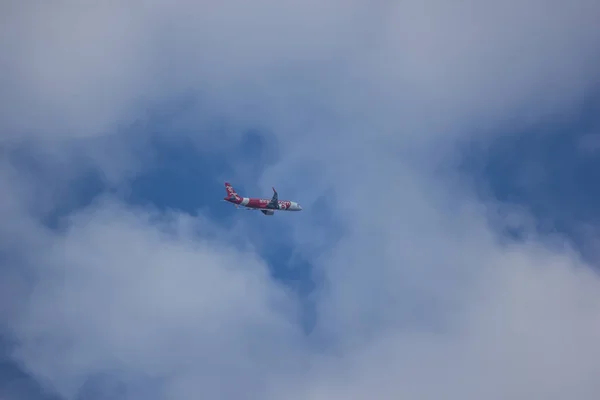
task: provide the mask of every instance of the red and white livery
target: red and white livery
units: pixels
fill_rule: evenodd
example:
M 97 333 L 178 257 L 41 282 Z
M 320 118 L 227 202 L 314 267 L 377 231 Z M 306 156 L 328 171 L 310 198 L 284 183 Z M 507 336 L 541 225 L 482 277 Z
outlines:
M 225 186 L 227 193 L 227 195 L 224 200 L 235 205 L 237 207 L 242 206 L 246 209 L 251 210 L 259 210 L 266 215 L 274 215 L 275 211 L 301 211 L 302 207 L 296 202 L 283 200 L 285 201 L 278 200 L 278 195 L 275 189 L 273 188 L 274 196 L 270 199 L 253 198 L 241 197 L 229 183 L 225 181 Z

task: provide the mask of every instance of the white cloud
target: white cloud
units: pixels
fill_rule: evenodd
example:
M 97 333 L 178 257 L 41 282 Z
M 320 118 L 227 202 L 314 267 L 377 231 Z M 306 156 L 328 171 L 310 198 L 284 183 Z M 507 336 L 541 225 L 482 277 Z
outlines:
M 3 65 L 0 125 L 3 146 L 27 139 L 55 166 L 48 175 L 31 177 L 6 161 L 1 166 L 0 236 L 15 268 L 2 267 L 2 287 L 18 288 L 0 314 L 20 343 L 16 356 L 35 376 L 67 396 L 74 396 L 83 382 L 98 373 L 113 373 L 139 389 L 131 398 L 149 398 L 143 387 L 156 387 L 155 398 L 397 398 L 402 395 L 421 398 L 596 398 L 600 389 L 594 378 L 600 372 L 595 342 L 600 330 L 595 320 L 600 300 L 598 278 L 573 254 L 539 236 L 519 246 L 505 247 L 496 236 L 497 227 L 487 221 L 495 206 L 477 202 L 463 184 L 435 173 L 436 166 L 453 158 L 456 141 L 479 131 L 494 135 L 513 123 L 519 126 L 575 108 L 598 77 L 597 23 L 600 9 L 594 1 L 426 2 L 342 2 L 331 0 L 295 2 L 156 2 L 58 2 L 31 7 L 26 1 L 3 6 L 0 48 Z M 303 338 L 297 317 L 297 300 L 268 276 L 264 262 L 249 248 L 230 245 L 232 239 L 254 234 L 250 227 L 225 232 L 203 218 L 155 214 L 107 201 L 73 216 L 61 232 L 44 229 L 35 218 L 69 196 L 70 179 L 91 163 L 100 165 L 114 182 L 138 170 L 147 153 L 131 146 L 130 137 L 116 134 L 117 127 L 143 117 L 146 108 L 170 101 L 189 90 L 199 92 L 204 104 L 174 123 L 204 131 L 206 121 L 224 116 L 233 126 L 255 125 L 273 132 L 282 159 L 259 179 L 260 188 L 282 181 L 281 194 L 312 199 L 326 192 L 346 230 L 340 242 L 330 241 L 328 254 L 312 261 L 328 281 L 320 283 L 317 299 L 318 323 L 314 336 Z M 302 248 L 322 240 L 320 224 L 295 217 L 289 225 Z M 207 149 L 220 143 L 210 132 L 193 137 Z
M 68 397 L 74 396 L 87 377 L 106 372 L 125 371 L 127 375 L 166 378 L 174 375 L 165 389 L 177 391 L 179 385 L 191 385 L 207 396 L 218 396 L 231 379 L 251 386 L 235 385 L 228 389 L 239 396 L 261 385 L 265 368 L 273 369 L 272 362 L 290 363 L 274 354 L 281 347 L 289 350 L 298 340 L 294 300 L 270 279 L 265 265 L 250 252 L 237 250 L 217 235 L 217 239 L 201 239 L 194 234 L 208 222 L 178 215 L 172 217 L 148 214 L 109 203 L 73 217 L 69 229 L 62 235 L 51 238 L 27 258 L 38 280 L 28 301 L 18 306 L 18 313 L 12 322 L 13 332 L 23 344 L 16 354 L 34 374 L 50 383 Z M 185 382 L 190 372 L 194 382 Z
M 119 123 L 126 122 L 150 104 L 167 99 L 189 89 L 197 90 L 210 98 L 210 111 L 267 123 L 279 122 L 289 127 L 289 116 L 298 117 L 297 123 L 304 123 L 313 107 L 322 107 L 352 121 L 350 127 L 359 120 L 371 128 L 370 135 L 381 130 L 378 121 L 395 130 L 421 123 L 425 116 L 439 128 L 452 121 L 486 124 L 489 117 L 504 117 L 506 112 L 522 112 L 526 118 L 542 111 L 556 112 L 562 106 L 572 104 L 595 78 L 598 64 L 596 20 L 600 12 L 595 1 L 581 0 L 569 3 L 532 0 L 525 2 L 462 1 L 451 5 L 437 1 L 370 2 L 325 0 L 304 2 L 232 1 L 218 3 L 156 0 L 100 3 L 64 1 L 32 7 L 26 2 L 15 3 L 4 13 L 2 53 L 8 56 L 2 101 L 6 108 L 3 126 L 19 132 L 33 130 L 53 135 L 89 135 L 111 130 Z M 249 104 L 258 108 L 244 111 Z

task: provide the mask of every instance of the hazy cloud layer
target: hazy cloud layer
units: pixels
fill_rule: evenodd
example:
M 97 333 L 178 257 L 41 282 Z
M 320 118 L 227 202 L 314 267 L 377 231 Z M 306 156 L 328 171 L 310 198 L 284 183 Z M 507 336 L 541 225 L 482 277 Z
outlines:
M 297 2 L 258 1 L 250 5 L 236 0 L 216 3 L 156 0 L 100 3 L 67 1 L 32 6 L 27 1 L 4 5 L 2 51 L 7 70 L 2 98 L 4 112 L 3 125 L 19 132 L 41 132 L 53 135 L 93 135 L 110 131 L 120 123 L 127 123 L 149 105 L 169 99 L 183 91 L 198 90 L 210 99 L 211 110 L 235 118 L 255 119 L 264 124 L 275 121 L 290 127 L 289 117 L 313 118 L 313 108 L 374 127 L 370 135 L 381 131 L 380 123 L 395 130 L 413 124 L 424 124 L 423 117 L 435 122 L 489 123 L 488 117 L 505 117 L 508 112 L 527 118 L 571 106 L 597 77 L 598 56 L 596 47 L 598 6 L 594 0 L 579 0 L 571 3 L 530 0 L 525 2 L 461 1 L 450 5 L 439 1 L 370 2 L 326 0 Z
M 0 292 L 2 325 L 18 344 L 14 356 L 35 377 L 67 398 L 104 396 L 137 399 L 237 398 L 260 399 L 436 398 L 597 399 L 600 362 L 595 338 L 599 336 L 600 284 L 593 270 L 559 239 L 530 235 L 524 243 L 508 245 L 497 236 L 504 224 L 521 224 L 528 230 L 526 214 L 505 221 L 501 205 L 480 203 L 450 168 L 439 173 L 440 165 L 452 166 L 459 140 L 504 134 L 508 129 L 526 129 L 532 121 L 567 116 L 598 83 L 600 54 L 597 44 L 600 7 L 596 1 L 468 1 L 342 2 L 335 0 L 304 1 L 206 2 L 158 1 L 15 3 L 0 6 L 0 60 L 6 72 L 0 78 L 0 138 L 4 156 L 0 165 L 2 262 Z M 310 338 L 302 334 L 297 296 L 272 279 L 249 239 L 259 231 L 243 223 L 230 233 L 207 218 L 153 212 L 106 199 L 76 213 L 52 231 L 39 222 L 74 194 L 73 180 L 98 166 L 111 181 L 122 184 L 152 159 L 146 142 L 151 132 L 124 133 L 133 122 L 146 118 L 148 109 L 165 107 L 191 92 L 200 99 L 198 106 L 176 119 L 167 134 L 175 141 L 190 136 L 203 150 L 224 149 L 238 139 L 236 128 L 264 128 L 278 145 L 280 161 L 243 186 L 262 190 L 276 184 L 285 197 L 301 197 L 307 215 L 315 198 L 326 193 L 344 230 L 340 241 L 328 240 L 318 219 L 277 217 L 269 224 L 292 231 L 298 250 L 308 253 L 325 242 L 328 251 L 310 260 L 324 280 L 317 283 L 317 324 Z M 35 155 L 42 168 L 15 162 L 14 152 L 23 148 Z M 222 141 L 206 127 L 223 118 L 230 128 Z

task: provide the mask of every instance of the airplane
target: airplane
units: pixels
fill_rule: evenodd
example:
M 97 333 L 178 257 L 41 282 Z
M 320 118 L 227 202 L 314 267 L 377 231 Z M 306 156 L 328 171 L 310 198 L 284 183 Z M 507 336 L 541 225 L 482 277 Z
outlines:
M 238 209 L 241 205 L 247 210 L 260 210 L 265 215 L 269 216 L 274 215 L 275 211 L 301 211 L 302 207 L 296 202 L 278 200 L 278 194 L 274 187 L 273 190 L 274 194 L 271 200 L 265 199 L 241 197 L 230 184 L 229 182 L 225 182 L 225 186 L 227 195 L 224 199 L 224 201 L 234 204 Z

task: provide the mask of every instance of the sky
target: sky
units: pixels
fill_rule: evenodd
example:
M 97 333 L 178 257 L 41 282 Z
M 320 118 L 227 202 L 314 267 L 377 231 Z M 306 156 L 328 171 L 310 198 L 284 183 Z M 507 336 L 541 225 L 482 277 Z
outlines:
M 118 2 L 58 1 L 47 4 L 11 0 L 0 5 L 0 218 L 0 398 L 33 400 L 162 399 L 214 398 L 227 399 L 440 399 L 598 399 L 600 313 L 598 173 L 600 169 L 600 49 L 597 45 L 600 4 L 594 0 L 420 1 L 242 1 L 134 0 Z M 281 198 L 300 202 L 304 211 L 270 216 L 238 210 L 222 202 L 226 180 L 245 196 L 270 197 L 273 185 Z

